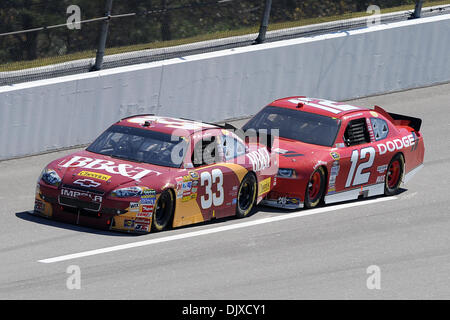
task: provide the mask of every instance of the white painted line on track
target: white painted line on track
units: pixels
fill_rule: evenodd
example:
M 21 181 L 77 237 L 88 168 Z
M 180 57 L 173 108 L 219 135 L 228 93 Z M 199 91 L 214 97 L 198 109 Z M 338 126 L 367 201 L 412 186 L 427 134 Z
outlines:
M 38 260 L 38 262 L 46 264 L 71 260 L 84 257 L 96 255 L 128 249 L 183 239 L 232 230 L 258 225 L 279 221 L 306 216 L 332 211 L 361 206 L 397 199 L 394 195 L 390 197 L 384 197 L 375 199 L 349 203 L 313 209 L 299 211 L 299 212 L 288 213 L 276 216 L 232 224 L 224 226 L 215 227 L 197 231 L 190 232 L 169 236 L 146 240 L 108 247 L 71 254 L 50 258 Z

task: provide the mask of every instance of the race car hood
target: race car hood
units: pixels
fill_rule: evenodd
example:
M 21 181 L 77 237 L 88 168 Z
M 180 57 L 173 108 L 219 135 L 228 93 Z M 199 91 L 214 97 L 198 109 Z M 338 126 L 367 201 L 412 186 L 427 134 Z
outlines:
M 279 154 L 279 168 L 299 168 L 304 167 L 308 168 L 312 167 L 327 156 L 324 156 L 329 153 L 330 147 L 309 144 L 298 141 L 281 138 L 279 138 L 278 143 L 278 147 L 271 150 Z
M 155 189 L 159 189 L 167 180 L 170 172 L 178 169 L 153 165 L 145 163 L 134 162 L 93 153 L 86 151 L 81 151 L 59 159 L 51 163 L 48 168 L 55 170 L 61 178 L 63 185 L 69 185 L 75 187 L 80 187 L 109 193 L 119 187 L 128 186 L 144 186 Z

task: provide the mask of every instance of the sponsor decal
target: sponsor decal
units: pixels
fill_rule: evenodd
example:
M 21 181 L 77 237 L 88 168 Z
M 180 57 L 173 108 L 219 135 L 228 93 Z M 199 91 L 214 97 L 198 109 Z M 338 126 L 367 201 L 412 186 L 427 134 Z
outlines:
M 153 211 L 154 205 L 142 205 L 142 208 L 141 212 L 144 213 L 151 213 Z
M 137 218 L 150 218 L 152 216 L 152 212 L 138 212 L 136 215 Z
M 288 197 L 284 196 L 286 197 L 279 197 L 277 200 L 277 204 L 283 205 L 289 205 L 291 204 L 296 205 L 300 203 L 300 198 Z
M 154 205 L 156 200 L 156 198 L 141 198 L 141 204 L 150 205 Z
M 271 177 L 265 179 L 259 183 L 259 188 L 258 196 L 259 196 L 270 191 L 271 183 Z
M 90 188 L 95 188 L 101 185 L 101 183 L 93 181 L 94 180 L 88 179 L 79 179 L 75 181 L 74 180 L 73 184 L 79 185 L 83 187 Z
M 186 191 L 191 189 L 192 187 L 192 182 L 190 181 L 188 182 L 183 182 L 181 188 L 181 190 Z
M 370 138 L 371 141 L 375 141 L 375 137 L 372 125 L 370 119 L 366 118 L 366 122 Z
M 330 171 L 330 175 L 328 187 L 328 193 L 332 193 L 336 191 L 335 185 L 336 181 L 336 177 L 338 176 L 340 167 L 339 161 L 334 161 Z
M 185 196 L 182 196 L 181 201 L 184 202 L 191 200 L 191 196 L 189 195 Z
M 142 218 L 137 218 L 135 221 L 134 230 L 140 232 L 149 232 L 150 230 L 150 219 Z
M 330 174 L 334 176 L 337 176 L 339 172 L 340 167 L 339 162 L 340 161 L 334 161 L 330 171 Z
M 270 155 L 267 149 L 268 148 L 261 148 L 259 149 L 251 152 L 247 154 L 246 155 L 252 165 L 253 169 L 253 171 L 257 172 L 265 169 L 270 167 Z
M 380 175 L 382 176 L 378 176 L 376 180 L 376 183 L 384 183 L 385 181 L 385 175 Z
M 193 200 L 197 199 L 197 193 L 186 193 L 188 194 L 183 194 L 181 198 L 181 201 L 184 202 L 191 200 Z
M 370 111 L 370 114 L 375 117 L 378 117 L 378 113 L 374 111 Z
M 147 188 L 143 193 L 141 197 L 139 214 L 138 212 L 137 217 L 151 217 L 152 212 L 153 212 L 156 201 L 156 191 L 152 189 Z
M 175 178 L 176 183 L 177 187 L 177 193 L 176 197 L 177 199 L 181 199 L 182 203 L 197 198 L 197 190 L 198 180 L 191 181 L 193 180 L 190 180 L 194 178 L 198 179 L 199 177 L 197 173 L 192 171 L 189 175 L 184 176 Z M 194 175 L 190 174 L 192 173 L 196 173 Z
M 87 171 L 82 171 L 78 173 L 78 176 L 84 176 L 82 177 L 92 178 L 100 180 L 107 181 L 111 178 L 111 176 L 103 174 Z
M 336 152 L 330 152 L 330 156 L 335 160 L 338 161 L 336 160 L 340 160 L 340 154 Z
M 138 181 L 146 176 L 151 173 L 154 173 L 158 176 L 163 173 L 148 169 L 134 166 L 130 164 L 117 164 L 112 161 L 101 159 L 95 159 L 86 157 L 78 156 L 73 156 L 70 160 L 65 160 L 58 165 L 64 168 L 74 167 L 88 169 L 98 170 L 102 170 L 115 175 L 120 175 Z
M 377 144 L 377 147 L 380 155 L 382 155 L 386 153 L 387 152 L 392 152 L 406 148 L 410 146 L 414 146 L 416 143 L 416 141 L 412 133 L 410 135 L 395 139 L 382 143 Z
M 127 228 L 134 228 L 134 225 L 135 221 L 130 219 L 125 219 L 124 222 L 124 227 Z
M 62 188 L 61 191 L 61 196 L 62 196 L 75 199 L 84 200 L 89 200 L 93 202 L 100 203 L 102 202 L 103 198 L 102 196 L 97 194 L 86 191 L 74 190 L 66 188 Z
M 328 190 L 328 194 L 331 194 L 336 193 L 336 189 L 335 186 L 329 186 Z
M 130 202 L 129 211 L 132 212 L 138 212 L 140 208 L 140 203 L 138 202 Z
M 384 173 L 387 169 L 388 165 L 386 164 L 384 165 L 378 166 L 377 168 L 377 172 L 382 173 Z
M 34 211 L 41 213 L 43 213 L 45 210 L 45 206 L 44 202 L 38 199 L 35 200 Z
M 156 190 L 148 188 L 144 188 L 141 197 L 141 199 L 152 199 L 156 198 Z
M 145 217 L 147 218 L 151 217 L 154 209 L 154 205 L 152 204 L 150 205 L 142 205 L 141 211 L 138 213 L 137 213 L 136 217 Z
M 189 171 L 189 174 L 193 181 L 194 180 L 198 180 L 199 178 L 199 174 L 197 172 L 193 171 Z

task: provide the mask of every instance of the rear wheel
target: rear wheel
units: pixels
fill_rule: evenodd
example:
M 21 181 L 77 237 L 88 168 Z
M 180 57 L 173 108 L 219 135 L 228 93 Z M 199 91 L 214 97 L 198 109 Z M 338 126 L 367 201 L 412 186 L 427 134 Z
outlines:
M 237 201 L 236 208 L 236 217 L 242 218 L 246 216 L 250 213 L 254 206 L 257 192 L 257 179 L 253 173 L 248 173 L 243 179 L 241 183 L 239 188 Z
M 174 203 L 174 198 L 173 193 L 169 190 L 164 190 L 161 194 L 157 202 L 153 213 L 152 224 L 152 231 L 161 231 L 167 228 L 170 224 L 172 220 L 173 215 L 175 206 Z
M 322 167 L 318 167 L 312 174 L 308 182 L 305 195 L 305 199 L 304 203 L 306 208 L 313 208 L 318 206 L 324 194 L 325 188 L 325 171 Z
M 385 178 L 385 195 L 393 195 L 398 193 L 400 186 L 404 170 L 404 160 L 402 154 L 396 154 L 392 159 L 388 167 Z

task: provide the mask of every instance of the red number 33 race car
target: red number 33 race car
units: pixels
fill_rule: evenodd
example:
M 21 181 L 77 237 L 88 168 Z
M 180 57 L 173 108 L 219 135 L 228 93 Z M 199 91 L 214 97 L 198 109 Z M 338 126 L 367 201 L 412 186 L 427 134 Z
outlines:
M 326 100 L 296 96 L 276 100 L 264 108 L 243 126 L 244 130 L 279 129 L 279 147 L 273 150 L 279 153 L 279 168 L 276 185 L 263 202 L 267 205 L 284 208 L 316 207 L 320 202 L 332 203 L 385 194 L 392 195 L 398 192 L 402 181 L 406 182 L 423 166 L 424 152 L 424 143 L 420 131 L 421 119 L 390 113 L 377 106 L 373 110 Z
M 249 215 L 253 207 L 263 199 L 275 184 L 275 176 L 278 170 L 275 155 L 270 153 L 265 145 L 244 141 L 225 126 L 219 126 L 182 119 L 144 115 L 123 119 L 110 127 L 93 142 L 87 149 L 56 160 L 44 168 L 37 184 L 34 214 L 70 223 L 127 232 L 140 232 L 160 231 L 167 228 L 188 225 L 228 216 L 244 217 Z

